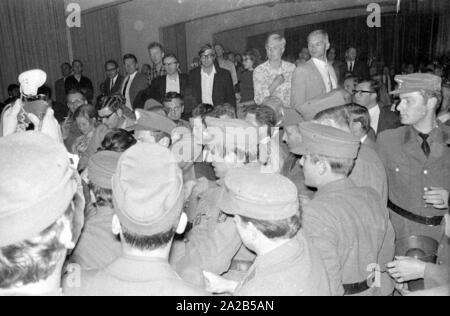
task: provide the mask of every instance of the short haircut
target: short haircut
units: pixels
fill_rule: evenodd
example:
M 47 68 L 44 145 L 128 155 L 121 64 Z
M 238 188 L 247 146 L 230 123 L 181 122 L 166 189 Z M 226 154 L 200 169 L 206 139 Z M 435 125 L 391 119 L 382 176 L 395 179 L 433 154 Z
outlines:
M 313 163 L 315 164 L 319 162 L 319 161 L 323 161 L 327 162 L 330 166 L 332 172 L 336 174 L 343 175 L 347 177 L 349 176 L 353 169 L 355 165 L 355 159 L 347 158 L 342 158 L 332 157 L 324 155 L 315 154 L 311 154 L 310 156 Z
M 88 186 L 89 188 L 93 193 L 96 199 L 96 203 L 95 203 L 97 207 L 108 207 L 112 208 L 114 207 L 113 202 L 113 196 L 112 189 L 109 189 L 103 188 L 91 182 L 89 182 Z
M 176 231 L 175 227 L 166 232 L 159 233 L 154 235 L 148 236 L 139 235 L 130 231 L 126 227 L 122 226 L 122 231 L 124 242 L 133 248 L 138 249 L 144 251 L 153 250 L 164 247 L 171 242 L 171 241 L 174 238 Z
M 73 67 L 75 63 L 79 63 L 82 67 L 83 65 L 83 64 L 81 60 L 77 59 L 75 59 L 74 61 L 73 59 L 72 66 Z
M 97 114 L 98 114 L 94 106 L 87 104 L 85 105 L 83 105 L 77 108 L 74 113 L 73 118 L 76 119 L 79 117 L 82 117 L 87 119 L 88 120 L 93 120 L 97 118 Z
M 106 68 L 108 64 L 112 64 L 114 65 L 116 69 L 120 67 L 119 66 L 118 63 L 114 60 L 110 60 L 105 63 L 105 68 Z
M 436 109 L 437 111 L 440 107 L 442 102 L 443 97 L 441 91 L 427 91 L 421 90 L 423 91 L 419 91 L 422 96 L 427 100 L 433 98 L 437 98 Z
M 271 33 L 267 38 L 265 44 L 266 47 L 270 41 L 276 41 L 280 42 L 281 45 L 286 46 L 286 39 L 284 37 L 277 33 Z
M 112 111 L 116 111 L 120 109 L 123 109 L 126 103 L 126 102 L 125 98 L 121 95 L 111 95 L 113 96 L 109 96 L 102 98 L 101 103 L 100 109 L 108 108 Z
M 136 56 L 132 54 L 125 54 L 123 58 L 123 62 L 124 62 L 129 59 L 132 59 L 136 62 L 134 63 L 138 63 L 138 60 Z
M 176 92 L 168 92 L 164 97 L 163 103 L 164 102 L 169 102 L 173 100 L 174 99 L 180 99 L 182 101 L 184 100 L 182 95 Z
M 210 104 L 200 104 L 194 108 L 192 112 L 192 116 L 195 118 L 196 117 L 200 117 L 203 119 L 211 112 L 214 110 L 214 106 Z
M 382 87 L 382 83 L 380 81 L 376 80 L 365 80 L 358 82 L 358 84 L 369 83 L 369 90 L 377 94 L 377 100 L 378 100 L 380 95 L 380 91 Z
M 66 250 L 65 246 L 59 241 L 64 228 L 63 224 L 57 221 L 44 230 L 38 235 L 14 244 L 0 248 L 0 289 L 10 289 L 19 285 L 23 286 L 45 280 L 53 274 L 60 263 Z M 70 205 L 65 214 L 60 218 L 68 218 L 72 223 L 73 215 L 73 211 Z
M 336 123 L 340 127 L 348 129 L 350 125 L 350 117 L 346 105 L 341 105 L 343 106 L 338 106 L 319 112 L 314 118 L 315 121 L 319 121 L 319 122 L 327 120 L 331 120 Z
M 205 115 L 207 116 L 217 118 L 221 118 L 222 116 L 226 115 L 233 119 L 236 118 L 236 111 L 234 107 L 229 104 L 222 104 L 224 105 L 219 105 L 214 107 L 214 109 L 209 113 Z
M 203 45 L 200 49 L 198 53 L 199 56 L 202 56 L 207 50 L 211 50 L 214 51 L 213 47 L 211 46 L 213 45 L 208 44 L 204 44 L 206 45 Z
M 52 97 L 52 90 L 49 86 L 45 85 L 44 85 L 40 87 L 39 86 L 37 93 L 39 95 L 44 95 L 48 97 L 50 100 Z
M 321 35 L 325 38 L 325 41 L 329 43 L 329 35 L 325 30 L 319 29 L 321 30 L 316 30 L 310 33 L 308 36 L 307 40 L 309 41 L 312 36 Z
M 369 133 L 371 127 L 370 122 L 370 115 L 368 110 L 366 107 L 353 103 L 346 105 L 350 118 L 351 122 L 359 122 L 361 125 L 363 131 L 367 134 Z
M 111 151 L 120 153 L 124 152 L 132 146 L 137 142 L 132 133 L 122 129 L 114 129 L 108 133 L 104 138 L 101 145 L 99 151 Z
M 154 48 L 158 48 L 162 51 L 160 52 L 164 52 L 164 47 L 158 42 L 151 42 L 148 46 L 148 50 L 150 50 Z
M 279 220 L 268 221 L 264 220 L 259 220 L 239 215 L 245 224 L 251 223 L 266 237 L 270 239 L 275 239 L 279 238 L 284 239 L 290 239 L 295 237 L 302 226 L 301 215 L 302 211 L 300 206 L 299 209 L 299 213 L 287 219 Z
M 174 54 L 168 54 L 162 59 L 164 60 L 168 58 L 172 58 L 176 60 L 177 64 L 179 62 L 177 56 Z
M 74 94 L 80 94 L 82 97 L 82 101 L 87 101 L 86 95 L 81 91 L 76 89 L 72 89 L 68 91 L 66 96 L 68 96 Z
M 216 43 L 215 45 L 214 43 L 214 49 L 217 45 L 218 46 L 222 48 L 222 50 L 226 50 L 225 49 L 224 45 L 220 43 Z M 229 53 L 228 51 L 227 53 Z
M 65 62 L 61 64 L 61 67 L 66 66 L 70 67 L 71 68 L 72 67 L 70 63 L 69 62 Z
M 275 127 L 277 123 L 276 114 L 274 110 L 270 107 L 265 105 L 260 105 L 255 104 L 245 107 L 243 113 L 245 117 L 249 114 L 254 114 L 256 119 L 257 123 L 262 126 L 266 125 L 269 127 Z

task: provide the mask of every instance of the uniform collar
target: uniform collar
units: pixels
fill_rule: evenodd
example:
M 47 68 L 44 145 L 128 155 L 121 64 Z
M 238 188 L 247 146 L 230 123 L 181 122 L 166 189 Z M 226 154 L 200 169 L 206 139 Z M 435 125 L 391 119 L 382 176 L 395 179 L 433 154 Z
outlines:
M 332 192 L 339 191 L 347 190 L 352 188 L 356 186 L 355 185 L 352 181 L 351 179 L 347 178 L 344 179 L 335 181 L 328 184 L 319 189 L 316 194 L 316 197 L 328 194 Z
M 443 148 L 450 145 L 450 128 L 437 121 L 436 126 L 431 132 L 427 140 L 430 145 L 431 149 L 431 153 L 429 159 L 440 159 L 443 153 Z M 427 159 L 421 148 L 422 141 L 419 136 L 419 132 L 412 126 L 408 126 L 406 130 L 403 142 L 404 149 L 409 153 L 415 157 L 420 161 L 428 160 Z

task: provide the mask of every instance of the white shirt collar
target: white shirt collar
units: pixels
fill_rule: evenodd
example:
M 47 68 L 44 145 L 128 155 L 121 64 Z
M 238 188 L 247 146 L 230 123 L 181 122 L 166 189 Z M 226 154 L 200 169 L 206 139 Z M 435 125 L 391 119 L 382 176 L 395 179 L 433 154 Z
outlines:
M 204 75 L 208 76 L 212 76 L 216 74 L 216 70 L 214 64 L 213 67 L 211 74 L 209 74 L 206 72 L 205 71 L 203 68 L 202 66 L 201 68 L 201 74 Z

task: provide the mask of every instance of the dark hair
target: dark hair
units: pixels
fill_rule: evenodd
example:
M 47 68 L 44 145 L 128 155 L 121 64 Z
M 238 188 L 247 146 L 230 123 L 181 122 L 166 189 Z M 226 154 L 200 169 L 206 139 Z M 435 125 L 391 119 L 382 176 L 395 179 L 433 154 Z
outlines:
M 320 161 L 322 160 L 327 162 L 330 166 L 333 173 L 341 175 L 348 177 L 349 175 L 352 171 L 355 165 L 355 159 L 347 158 L 340 158 L 317 154 L 311 154 L 310 156 L 313 163 L 316 164 Z
M 69 62 L 65 62 L 61 64 L 61 68 L 63 66 L 69 66 L 71 68 L 72 67 L 70 63 Z
M 287 219 L 272 221 L 259 220 L 239 215 L 245 224 L 251 223 L 265 236 L 270 239 L 282 238 L 286 239 L 290 239 L 295 237 L 302 226 L 301 216 L 302 210 L 299 206 L 299 213 Z
M 0 289 L 9 289 L 19 285 L 26 285 L 45 280 L 54 273 L 64 255 L 66 248 L 60 241 L 60 236 L 64 227 L 62 223 L 58 220 L 50 226 L 44 230 L 38 235 L 15 244 L 0 248 Z M 65 214 L 60 218 L 67 217 L 72 223 L 73 215 L 73 211 L 70 205 Z
M 8 93 L 10 93 L 15 89 L 20 89 L 20 86 L 16 84 L 10 84 L 8 87 Z
M 200 117 L 203 119 L 211 112 L 214 110 L 214 106 L 210 104 L 199 104 L 198 106 L 193 109 L 192 114 L 193 117 Z
M 114 207 L 113 202 L 113 196 L 112 189 L 109 189 L 103 188 L 89 181 L 88 186 L 89 188 L 93 193 L 96 199 L 96 206 L 101 207 L 108 207 L 112 208 Z
M 246 56 L 250 58 L 251 61 L 252 59 L 253 64 L 253 68 L 255 68 L 259 65 L 261 61 L 261 57 L 259 52 L 257 49 L 253 49 L 248 51 L 243 54 L 243 57 L 247 57 Z
M 203 45 L 200 49 L 198 54 L 199 56 L 203 55 L 204 52 L 208 50 L 212 50 L 214 51 L 213 47 L 209 44 L 207 44 Z
M 116 69 L 120 67 L 119 66 L 118 63 L 114 60 L 108 60 L 105 64 L 105 68 L 106 68 L 108 64 L 112 64 L 114 65 Z
M 174 99 L 179 99 L 183 101 L 183 96 L 180 94 L 176 92 L 168 92 L 164 97 L 163 103 L 164 102 L 169 102 L 173 100 Z
M 132 54 L 125 54 L 123 58 L 123 62 L 124 62 L 129 59 L 132 59 L 136 62 L 134 63 L 138 63 L 138 60 L 136 56 Z
M 167 232 L 164 232 L 149 236 L 139 235 L 129 231 L 126 227 L 122 226 L 122 231 L 124 242 L 134 248 L 141 250 L 153 250 L 164 247 L 166 245 L 172 240 L 176 232 L 175 228 L 173 228 Z
M 79 107 L 78 107 L 74 113 L 73 118 L 75 119 L 79 117 L 83 117 L 89 120 L 91 120 L 96 119 L 97 115 L 97 112 L 94 106 L 87 104 Z
M 113 95 L 111 96 L 103 97 L 101 101 L 100 109 L 108 108 L 112 111 L 116 111 L 119 109 L 123 109 L 125 105 L 125 98 L 121 95 Z
M 371 127 L 370 122 L 370 115 L 368 110 L 366 107 L 353 103 L 346 105 L 350 118 L 351 122 L 357 122 L 361 123 L 362 128 L 365 133 L 369 133 Z
M 46 85 L 44 85 L 39 88 L 38 89 L 37 94 L 40 95 L 44 95 L 48 97 L 48 99 L 51 99 L 52 97 L 52 89 Z
M 380 81 L 376 80 L 364 80 L 362 81 L 361 81 L 357 84 L 369 83 L 369 90 L 377 94 L 377 101 L 379 101 L 380 91 L 382 87 L 382 83 Z
M 99 151 L 112 151 L 121 153 L 124 152 L 132 146 L 137 142 L 132 133 L 122 129 L 114 129 L 108 133 L 104 138 L 101 145 Z
M 77 63 L 79 63 L 82 67 L 83 65 L 83 64 L 81 60 L 77 59 L 73 60 L 72 64 L 72 68 L 74 64 Z
M 214 107 L 214 109 L 210 112 L 205 115 L 207 116 L 217 118 L 219 118 L 224 115 L 228 115 L 229 117 L 233 119 L 236 118 L 236 111 L 234 107 L 229 104 L 222 104 L 224 105 L 219 105 Z
M 157 42 L 151 42 L 148 46 L 148 50 L 150 50 L 154 48 L 159 48 L 163 53 L 164 51 L 164 47 L 162 46 L 163 45 Z
M 163 60 L 164 60 L 168 58 L 174 58 L 178 64 L 178 61 L 179 63 L 177 56 L 174 54 L 168 54 L 164 56 Z
M 259 105 L 253 104 L 255 105 L 250 105 L 244 108 L 244 115 L 247 116 L 247 114 L 255 114 L 256 120 L 260 125 L 266 125 L 269 127 L 273 127 L 277 124 L 276 115 L 275 111 L 270 107 L 265 105 Z

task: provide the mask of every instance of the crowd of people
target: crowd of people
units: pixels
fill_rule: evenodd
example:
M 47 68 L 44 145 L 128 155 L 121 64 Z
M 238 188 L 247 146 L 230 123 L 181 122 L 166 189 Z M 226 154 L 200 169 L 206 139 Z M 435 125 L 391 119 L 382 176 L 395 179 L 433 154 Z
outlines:
M 105 80 L 96 92 L 90 79 L 83 75 L 83 63 L 79 60 L 61 65 L 62 78 L 55 83 L 55 93 L 45 85 L 46 75 L 43 70 L 31 70 L 19 75 L 19 83 L 8 87 L 8 98 L 2 108 L 0 131 L 0 295 L 165 295 L 188 296 L 224 295 L 245 296 L 327 296 L 450 295 L 450 227 L 449 204 L 450 176 L 450 64 L 447 59 L 418 66 L 403 65 L 400 73 L 383 62 L 359 60 L 357 49 L 349 46 L 341 62 L 325 30 L 316 30 L 307 37 L 308 47 L 301 50 L 297 61 L 284 61 L 286 38 L 274 33 L 267 37 L 265 62 L 256 48 L 242 54 L 228 53 L 222 44 L 202 45 L 188 75 L 181 73 L 177 56 L 166 52 L 159 42 L 148 45 L 151 63 L 140 66 L 135 54 L 126 54 L 121 62 L 105 61 Z

